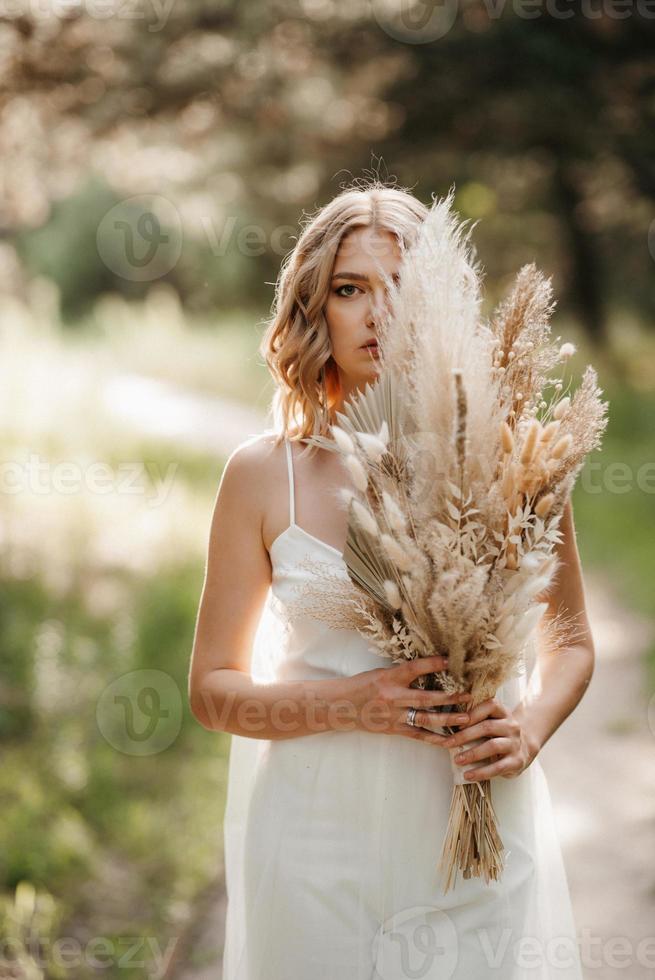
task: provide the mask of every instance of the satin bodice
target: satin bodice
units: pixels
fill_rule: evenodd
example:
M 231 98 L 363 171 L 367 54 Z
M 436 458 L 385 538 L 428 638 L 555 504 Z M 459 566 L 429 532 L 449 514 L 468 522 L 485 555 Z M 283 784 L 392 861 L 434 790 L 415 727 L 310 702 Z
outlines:
M 286 681 L 351 676 L 362 671 L 394 665 L 392 659 L 379 653 L 362 634 L 350 627 L 341 629 L 325 623 L 299 608 L 303 586 L 312 574 L 303 564 L 305 558 L 327 563 L 334 575 L 350 578 L 343 556 L 336 548 L 300 527 L 295 520 L 295 485 L 291 444 L 285 440 L 288 475 L 289 501 L 289 525 L 270 545 L 272 572 L 271 584 L 253 653 L 253 673 L 270 681 Z M 528 671 L 508 680 L 498 691 L 498 697 L 510 709 L 523 697 L 527 675 L 534 664 L 534 645 L 530 646 L 528 653 Z
M 276 680 L 325 679 L 330 677 L 351 676 L 362 671 L 391 665 L 391 660 L 378 654 L 361 634 L 351 628 L 336 628 L 299 609 L 302 587 L 311 573 L 302 565 L 305 558 L 329 563 L 333 574 L 349 579 L 344 557 L 328 544 L 308 533 L 294 522 L 273 543 L 270 552 L 273 572 L 269 600 L 272 614 L 278 619 L 279 640 L 279 654 L 276 658 L 274 676 Z

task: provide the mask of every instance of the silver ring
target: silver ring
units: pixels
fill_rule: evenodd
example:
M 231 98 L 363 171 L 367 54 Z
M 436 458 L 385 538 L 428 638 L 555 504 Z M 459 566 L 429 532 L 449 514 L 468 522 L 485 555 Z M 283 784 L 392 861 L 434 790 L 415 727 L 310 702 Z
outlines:
M 415 718 L 417 711 L 416 707 L 411 707 L 407 709 L 406 723 L 411 726 L 415 726 Z

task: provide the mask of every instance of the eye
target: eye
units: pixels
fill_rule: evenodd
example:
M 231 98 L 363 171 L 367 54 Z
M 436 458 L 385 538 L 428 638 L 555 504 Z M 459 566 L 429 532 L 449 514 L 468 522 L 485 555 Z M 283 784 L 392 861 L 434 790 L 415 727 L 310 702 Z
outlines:
M 345 295 L 340 291 L 347 288 L 355 289 L 357 291 L 362 292 L 353 283 L 347 283 L 339 287 L 334 290 L 335 294 L 344 298 L 350 298 L 355 294 L 351 294 Z

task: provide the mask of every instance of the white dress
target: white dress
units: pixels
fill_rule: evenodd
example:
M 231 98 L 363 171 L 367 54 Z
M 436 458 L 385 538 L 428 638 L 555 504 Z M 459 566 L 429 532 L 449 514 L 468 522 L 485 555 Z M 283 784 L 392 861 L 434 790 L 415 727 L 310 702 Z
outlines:
M 438 865 L 447 824 L 453 781 L 448 752 L 440 746 L 377 732 L 329 731 L 275 741 L 232 735 L 224 829 L 227 908 L 222 980 L 535 980 L 583 980 L 569 892 L 546 779 L 538 758 L 518 777 L 492 779 L 492 796 L 505 849 L 505 867 L 500 881 L 487 884 L 483 878 L 462 879 L 444 895 Z M 291 524 L 271 545 L 272 582 L 254 643 L 251 671 L 257 681 L 344 677 L 393 663 L 371 649 L 354 629 L 335 629 L 305 615 L 285 615 L 285 602 L 298 599 L 294 589 L 308 573 L 297 566 L 305 555 L 331 562 L 347 577 L 343 555 L 296 524 L 291 444 L 286 442 Z M 519 701 L 528 678 L 526 673 L 503 686 L 497 695 L 509 709 Z

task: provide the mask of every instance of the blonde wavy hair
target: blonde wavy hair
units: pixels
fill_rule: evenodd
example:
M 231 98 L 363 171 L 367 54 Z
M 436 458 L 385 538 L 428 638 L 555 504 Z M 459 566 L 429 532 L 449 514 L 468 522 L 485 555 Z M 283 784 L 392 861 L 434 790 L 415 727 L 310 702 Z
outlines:
M 420 225 L 428 213 L 428 208 L 406 189 L 386 186 L 377 179 L 365 186 L 346 188 L 326 205 L 304 219 L 301 233 L 293 250 L 284 257 L 276 285 L 272 310 L 259 346 L 259 352 L 264 358 L 276 384 L 270 408 L 274 421 L 275 445 L 280 445 L 284 439 L 301 440 L 314 435 L 329 436 L 329 426 L 335 419 L 335 405 L 341 396 L 338 368 L 332 357 L 328 326 L 324 311 L 329 294 L 332 272 L 340 243 L 354 228 L 369 227 L 376 233 L 386 230 L 395 236 L 402 254 L 411 243 Z

